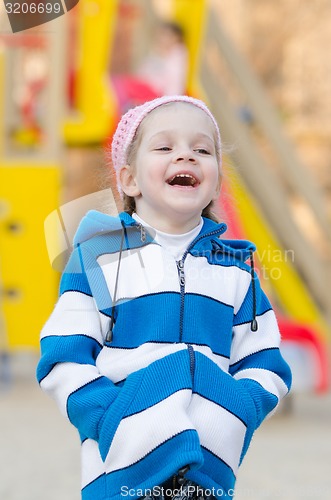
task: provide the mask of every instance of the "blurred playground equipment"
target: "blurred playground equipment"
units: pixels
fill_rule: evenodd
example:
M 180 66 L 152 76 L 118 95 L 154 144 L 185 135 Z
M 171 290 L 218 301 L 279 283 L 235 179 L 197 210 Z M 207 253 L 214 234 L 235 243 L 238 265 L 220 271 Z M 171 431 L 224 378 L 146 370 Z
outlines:
M 50 266 L 44 241 L 43 224 L 51 212 L 56 242 L 52 252 L 63 257 L 71 244 L 69 237 L 85 205 L 81 203 L 75 216 L 72 205 L 59 211 L 65 181 L 64 156 L 75 148 L 88 152 L 108 143 L 119 116 L 118 98 L 109 75 L 122 72 L 128 73 L 145 52 L 157 22 L 152 0 L 81 0 L 68 15 L 58 19 L 53 33 L 0 35 L 0 98 L 2 106 L 0 156 L 0 284 L 1 294 L 0 351 L 7 353 L 14 349 L 37 348 L 40 330 L 56 299 L 59 273 Z M 257 245 L 257 259 L 260 276 L 278 312 L 283 339 L 283 353 L 292 366 L 296 390 L 325 391 L 328 386 L 327 348 L 331 315 L 331 298 L 329 290 L 331 232 L 323 193 L 300 162 L 283 129 L 277 114 L 256 76 L 224 31 L 217 14 L 205 0 L 168 0 L 168 15 L 183 27 L 189 58 L 186 93 L 207 100 L 219 123 L 224 143 L 237 145 L 225 158 L 225 183 L 220 202 L 220 212 L 229 226 L 229 236 L 252 239 Z M 314 244 L 296 216 L 292 203 L 298 198 L 313 221 L 318 243 Z M 267 144 L 272 153 L 272 162 L 264 153 Z
M 2 318 L 0 329 L 0 348 L 3 360 L 14 349 L 28 348 L 36 349 L 38 332 L 57 297 L 58 277 L 51 268 L 44 242 L 43 227 L 45 217 L 60 201 L 61 177 L 61 146 L 57 135 L 62 117 L 63 87 L 62 82 L 64 74 L 62 69 L 63 41 L 60 35 L 58 40 L 41 33 L 27 34 L 23 33 L 14 35 L 0 34 L 0 107 L 2 111 L 0 119 L 1 138 L 0 143 L 0 311 Z

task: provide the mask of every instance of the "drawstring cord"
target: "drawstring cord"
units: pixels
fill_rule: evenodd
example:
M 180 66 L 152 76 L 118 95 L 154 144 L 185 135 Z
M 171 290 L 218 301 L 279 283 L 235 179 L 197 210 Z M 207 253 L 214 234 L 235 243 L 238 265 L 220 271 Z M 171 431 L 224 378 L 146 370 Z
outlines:
M 250 250 L 250 264 L 251 268 L 250 272 L 251 274 L 252 292 L 253 298 L 252 296 L 253 304 L 253 318 L 251 322 L 251 331 L 256 332 L 258 329 L 258 323 L 256 319 L 256 287 L 255 280 L 254 263 L 253 252 L 254 251 Z
M 113 297 L 111 313 L 109 328 L 106 334 L 105 341 L 109 343 L 112 341 L 113 335 L 113 328 L 115 321 L 115 311 L 117 295 L 120 268 L 122 257 L 124 242 L 125 238 L 128 247 L 128 241 L 126 228 L 122 220 L 121 222 L 122 226 L 121 238 L 116 276 L 114 290 L 114 297 Z M 138 227 L 140 231 L 140 236 L 143 243 L 146 241 L 146 231 L 143 225 L 139 223 Z M 139 257 L 141 261 L 140 252 Z M 142 260 L 142 267 L 144 267 Z
M 117 294 L 120 267 L 122 258 L 124 239 L 126 236 L 126 229 L 123 223 L 124 222 L 121 222 L 122 226 L 122 229 L 120 246 L 118 262 L 116 275 L 114 291 L 114 297 L 113 297 L 111 313 L 109 329 L 106 335 L 105 340 L 107 342 L 111 342 L 113 337 L 113 328 L 115 320 L 115 310 Z
M 254 262 L 253 251 L 251 248 L 249 251 L 250 266 L 250 270 L 252 287 L 252 303 L 253 301 L 252 308 L 252 312 L 251 331 L 255 333 L 258 329 L 258 323 L 256 317 L 257 313 L 256 292 L 255 273 L 254 266 Z M 224 255 L 225 254 L 230 255 L 230 252 L 229 252 L 224 249 L 220 249 Z M 217 249 L 219 250 L 219 246 Z M 215 245 L 214 248 L 215 250 Z

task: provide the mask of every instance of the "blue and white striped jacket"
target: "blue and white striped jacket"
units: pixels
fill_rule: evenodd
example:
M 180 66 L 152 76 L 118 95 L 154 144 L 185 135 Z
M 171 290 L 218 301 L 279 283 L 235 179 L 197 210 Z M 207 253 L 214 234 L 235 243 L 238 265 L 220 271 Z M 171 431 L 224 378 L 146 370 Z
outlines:
M 217 497 L 226 498 L 234 485 L 238 468 L 247 450 L 254 431 L 268 414 L 273 411 L 290 387 L 290 371 L 279 351 L 280 336 L 274 313 L 268 300 L 260 287 L 258 277 L 245 262 L 255 248 L 250 242 L 220 240 L 226 226 L 206 219 L 199 235 L 191 244 L 179 262 L 125 212 L 116 218 L 92 210 L 82 221 L 75 237 L 74 248 L 61 280 L 60 297 L 41 334 L 42 355 L 38 367 L 37 374 L 41 387 L 55 399 L 63 413 L 79 431 L 82 443 L 82 499 L 87 500 L 120 500 L 130 492 L 130 498 L 141 497 L 142 491 L 162 483 L 184 466 L 190 466 L 187 478 L 214 492 Z M 109 332 L 111 315 L 114 321 L 113 332 Z

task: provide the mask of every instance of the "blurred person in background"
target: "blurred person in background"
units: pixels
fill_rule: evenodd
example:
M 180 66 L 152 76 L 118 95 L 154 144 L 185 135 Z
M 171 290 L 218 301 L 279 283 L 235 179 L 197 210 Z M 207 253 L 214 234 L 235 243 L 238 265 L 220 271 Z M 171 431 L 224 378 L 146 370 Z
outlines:
M 171 22 L 163 22 L 157 32 L 155 46 L 149 55 L 145 58 L 137 72 L 138 76 L 148 82 L 151 87 L 159 96 L 168 95 L 177 95 L 184 94 L 186 90 L 186 84 L 188 65 L 188 51 L 184 41 L 184 33 L 181 27 L 177 23 Z
M 123 113 L 132 107 L 141 104 L 147 100 L 166 95 L 180 95 L 186 93 L 186 87 L 188 67 L 188 50 L 185 44 L 183 30 L 178 23 L 170 22 L 162 22 L 156 32 L 156 39 L 149 54 L 143 59 L 134 76 L 126 75 L 114 75 L 112 78 L 113 82 L 119 102 L 120 111 Z

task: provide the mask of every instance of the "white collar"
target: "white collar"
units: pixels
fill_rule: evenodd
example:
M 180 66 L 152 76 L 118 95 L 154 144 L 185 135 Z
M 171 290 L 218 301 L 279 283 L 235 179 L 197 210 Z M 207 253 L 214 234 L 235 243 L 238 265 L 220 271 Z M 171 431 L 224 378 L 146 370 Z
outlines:
M 197 237 L 200 232 L 203 225 L 203 221 L 202 216 L 198 225 L 191 230 L 185 233 L 180 234 L 176 234 L 166 233 L 156 229 L 151 226 L 135 213 L 133 213 L 132 218 L 147 228 L 151 228 L 152 229 L 155 241 L 163 247 L 167 249 L 175 258 L 175 259 L 179 261 L 183 254 L 193 240 Z

